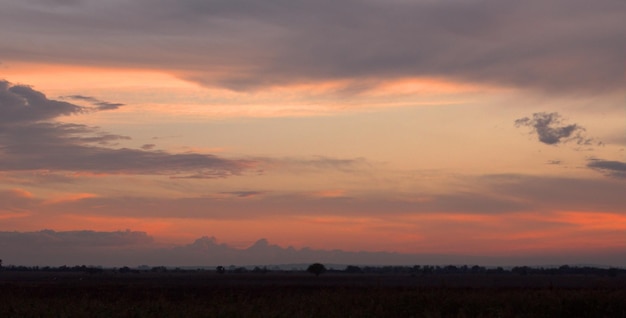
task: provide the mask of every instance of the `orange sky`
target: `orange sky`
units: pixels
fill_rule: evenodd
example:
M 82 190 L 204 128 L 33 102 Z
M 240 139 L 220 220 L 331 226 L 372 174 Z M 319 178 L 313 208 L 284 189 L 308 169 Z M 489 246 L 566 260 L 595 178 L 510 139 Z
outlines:
M 147 233 L 158 246 L 185 246 L 204 236 L 236 248 L 246 248 L 262 237 L 279 246 L 328 250 L 518 257 L 558 252 L 574 257 L 599 250 L 626 250 L 626 173 L 623 94 L 623 54 L 615 39 L 623 39 L 623 17 L 609 0 L 585 4 L 561 3 L 577 14 L 566 14 L 541 1 L 517 6 L 500 1 L 479 14 L 473 4 L 416 2 L 316 3 L 309 1 L 277 7 L 247 3 L 189 7 L 189 3 L 142 3 L 123 0 L 116 6 L 91 0 L 79 3 L 0 3 L 0 111 L 0 233 L 33 233 L 45 229 L 64 232 L 90 230 L 100 239 L 127 229 Z M 587 255 L 577 261 L 594 262 Z M 347 12 L 340 18 L 330 12 Z

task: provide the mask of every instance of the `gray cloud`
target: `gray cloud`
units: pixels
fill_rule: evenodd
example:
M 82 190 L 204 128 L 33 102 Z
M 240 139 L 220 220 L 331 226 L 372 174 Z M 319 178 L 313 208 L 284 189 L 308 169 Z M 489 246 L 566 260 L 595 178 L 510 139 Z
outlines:
M 601 265 L 624 266 L 623 251 L 607 249 L 579 252 L 574 255 L 566 252 L 552 252 L 548 255 L 541 254 L 531 255 L 512 254 L 508 256 L 495 257 L 452 254 L 407 254 L 388 252 L 326 250 L 307 248 L 282 247 L 261 238 L 247 248 L 236 248 L 220 242 L 214 237 L 205 236 L 197 239 L 193 243 L 173 246 L 165 246 L 156 242 L 146 232 L 124 231 L 107 232 L 85 231 L 60 231 L 44 230 L 33 232 L 0 232 L 0 248 L 3 252 L 3 261 L 5 265 L 50 266 L 100 265 L 117 267 L 146 265 L 153 266 L 212 266 L 230 264 L 241 266 L 292 264 L 304 268 L 312 262 L 321 262 L 327 264 L 361 265 L 470 264 L 501 266 L 514 264 L 535 265 L 595 263 Z
M 541 211 L 557 209 L 563 211 L 605 211 L 626 214 L 624 207 L 624 185 L 622 181 L 615 179 L 593 179 L 558 177 L 547 177 L 511 174 L 487 175 L 476 180 L 477 184 L 485 186 L 490 193 L 505 198 L 510 198 L 529 205 L 532 211 Z
M 96 127 L 55 121 L 59 116 L 90 112 L 88 108 L 49 99 L 42 93 L 26 86 L 12 85 L 4 80 L 0 85 L 0 164 L 0 171 L 50 170 L 55 171 L 82 171 L 100 173 L 109 173 L 169 175 L 173 178 L 188 179 L 204 179 L 223 178 L 241 174 L 248 170 L 262 173 L 262 168 L 295 169 L 328 169 L 346 172 L 353 172 L 368 164 L 363 158 L 341 159 L 322 157 L 314 157 L 310 159 L 288 158 L 278 159 L 272 158 L 228 159 L 209 154 L 189 153 L 172 153 L 156 150 L 154 144 L 145 144 L 139 149 L 119 148 L 119 143 L 132 138 L 125 136 L 103 132 Z M 70 98 L 92 103 L 99 100 L 81 95 L 74 95 Z
M 220 158 L 214 155 L 193 153 L 173 154 L 162 151 L 142 150 L 123 148 L 112 148 L 117 142 L 130 139 L 126 136 L 104 133 L 95 128 L 78 124 L 53 122 L 56 117 L 85 112 L 85 108 L 68 103 L 48 99 L 44 94 L 26 86 L 12 85 L 5 81 L 0 81 L 0 171 L 46 170 L 81 171 L 104 173 L 157 174 L 173 175 L 184 173 L 197 173 L 206 178 L 225 177 L 239 174 L 254 164 L 253 160 L 233 160 Z M 90 97 L 80 96 L 89 101 Z
M 310 159 L 302 158 L 295 158 L 291 157 L 278 159 L 274 158 L 259 158 L 259 160 L 263 161 L 269 169 L 276 167 L 283 169 L 296 171 L 303 170 L 326 170 L 326 169 L 339 171 L 346 173 L 353 173 L 367 167 L 371 167 L 371 163 L 364 158 L 353 158 L 345 159 L 333 158 L 322 156 L 314 156 Z
M 0 49 L 7 60 L 20 60 L 160 68 L 164 67 L 183 78 L 205 84 L 245 90 L 267 86 L 337 79 L 347 80 L 383 80 L 415 76 L 433 76 L 465 81 L 534 89 L 551 93 L 596 93 L 623 89 L 623 39 L 626 33 L 622 23 L 626 18 L 623 1 L 613 0 L 502 1 L 498 0 L 474 1 L 367 1 L 347 0 L 261 1 L 187 0 L 181 1 L 151 0 L 106 2 L 92 0 L 78 3 L 63 10 L 51 5 L 36 7 L 21 2 L 3 6 L 0 16 Z
M 398 197 L 397 193 L 390 197 L 388 193 L 364 194 L 348 193 L 344 195 L 326 197 L 321 193 L 296 193 L 256 190 L 218 192 L 180 198 L 113 196 L 88 197 L 75 200 L 42 203 L 41 198 L 18 198 L 12 202 L 12 209 L 33 211 L 43 215 L 80 214 L 133 217 L 183 218 L 217 220 L 257 219 L 301 216 L 378 217 L 391 217 L 411 215 L 453 214 L 476 215 L 503 215 L 531 211 L 552 211 L 556 209 L 568 211 L 600 211 L 624 214 L 624 180 L 617 178 L 591 179 L 573 178 L 542 177 L 523 175 L 488 175 L 483 177 L 465 179 L 466 190 L 442 194 L 422 193 Z
M 34 232 L 0 232 L 0 249 L 3 253 L 3 260 L 8 264 L 45 265 L 57 266 L 62 265 L 77 265 L 81 264 L 92 265 L 115 265 L 120 266 L 130 261 L 131 255 L 140 251 L 152 250 L 156 247 L 153 239 L 144 232 L 127 231 L 103 232 L 98 232 L 86 230 L 80 231 L 63 231 L 43 230 Z
M 491 214 L 505 214 L 531 210 L 537 206 L 531 201 L 522 200 L 511 195 L 494 195 L 475 192 L 467 193 L 453 193 L 442 195 L 429 195 L 417 200 L 411 197 L 390 199 L 383 194 L 366 196 L 336 196 L 326 197 L 310 193 L 272 193 L 252 191 L 220 192 L 221 196 L 204 196 L 180 198 L 103 197 L 84 198 L 80 200 L 55 203 L 40 207 L 40 212 L 49 214 L 64 213 L 99 214 L 140 217 L 185 218 L 222 220 L 255 219 L 273 218 L 279 216 L 289 217 L 318 215 L 329 216 L 370 216 L 374 217 L 419 214 L 452 213 L 484 215 Z M 92 209 L 96 205 L 107 209 Z M 255 200 L 246 200 L 253 195 Z M 229 194 L 228 198 L 222 195 Z
M 80 113 L 85 111 L 84 107 L 77 106 L 70 103 L 52 100 L 47 99 L 45 95 L 35 90 L 28 86 L 20 85 L 11 85 L 8 81 L 0 80 L 0 125 L 4 126 L 18 123 L 43 121 L 52 119 L 60 116 Z
M 79 246 L 88 247 L 104 247 L 109 246 L 114 247 L 118 247 L 141 244 L 148 244 L 153 243 L 153 239 L 144 232 L 129 231 L 99 232 L 86 230 L 78 231 L 63 231 L 44 230 L 36 232 L 0 232 L 0 236 L 4 244 L 11 244 L 13 240 L 34 243 L 44 243 L 49 246 L 58 247 L 72 246 L 73 247 Z
M 83 231 L 60 231 L 44 230 L 35 232 L 0 232 L 0 246 L 5 264 L 50 266 L 69 265 L 139 266 L 143 264 L 173 266 L 212 266 L 224 264 L 251 265 L 294 264 L 308 264 L 314 262 L 353 264 L 414 264 L 418 259 L 424 262 L 424 256 L 386 252 L 352 252 L 337 250 L 319 250 L 308 248 L 296 249 L 292 247 L 281 247 L 270 243 L 265 239 L 260 239 L 248 248 L 239 249 L 217 241 L 215 237 L 201 237 L 192 243 L 168 247 L 164 247 L 156 243 L 144 232 L 125 231 L 107 232 Z M 454 259 L 467 261 L 468 257 L 448 255 L 432 255 L 427 255 L 431 262 L 447 263 Z
M 102 101 L 96 98 L 90 96 L 76 95 L 69 95 L 67 96 L 62 96 L 62 98 L 83 101 L 87 102 L 95 106 L 96 106 L 97 110 L 114 110 L 119 108 L 120 107 L 125 105 L 126 104 L 118 103 L 113 103 Z
M 515 120 L 515 125 L 518 127 L 531 127 L 534 134 L 537 134 L 539 141 L 545 144 L 552 145 L 573 141 L 580 145 L 591 145 L 593 140 L 584 135 L 585 129 L 577 124 L 564 125 L 562 122 L 562 117 L 557 113 L 551 113 L 541 112 L 539 113 L 534 113 L 532 118 L 526 117 Z
M 600 171 L 608 175 L 613 177 L 622 178 L 626 179 L 626 162 L 604 160 L 598 159 L 592 159 L 588 162 L 587 167 Z
M 146 150 L 151 150 L 155 148 L 157 146 L 154 144 L 145 144 L 141 146 L 141 149 Z
M 396 194 L 391 200 L 386 193 L 370 194 L 347 194 L 343 196 L 324 197 L 313 193 L 282 193 L 257 190 L 223 192 L 205 196 L 178 198 L 107 197 L 95 197 L 38 206 L 37 211 L 51 215 L 62 213 L 99 214 L 140 217 L 189 218 L 225 220 L 273 218 L 279 216 L 306 216 L 315 215 L 349 217 L 356 216 L 389 217 L 408 215 L 433 214 L 502 215 L 531 211 L 551 211 L 555 209 L 573 211 L 604 211 L 624 214 L 623 182 L 619 179 L 595 179 L 540 177 L 523 175 L 490 175 L 477 178 L 467 178 L 467 190 L 440 194 L 409 195 L 399 198 Z M 247 200 L 250 196 L 254 196 L 254 200 Z M 97 206 L 103 209 L 92 209 Z
M 253 197 L 261 195 L 265 193 L 266 192 L 258 191 L 231 191 L 229 192 L 221 192 L 221 194 L 223 194 L 230 195 L 242 198 Z

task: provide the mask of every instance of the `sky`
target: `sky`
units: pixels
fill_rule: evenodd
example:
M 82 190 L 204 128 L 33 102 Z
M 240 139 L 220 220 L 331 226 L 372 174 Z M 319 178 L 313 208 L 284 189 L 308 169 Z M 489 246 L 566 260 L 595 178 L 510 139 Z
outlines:
M 0 256 L 6 264 L 42 265 L 49 264 L 163 265 L 280 264 L 319 261 L 336 263 L 403 264 L 455 263 L 532 265 L 563 263 L 626 266 L 626 3 L 621 0 L 503 0 L 178 0 L 0 0 Z

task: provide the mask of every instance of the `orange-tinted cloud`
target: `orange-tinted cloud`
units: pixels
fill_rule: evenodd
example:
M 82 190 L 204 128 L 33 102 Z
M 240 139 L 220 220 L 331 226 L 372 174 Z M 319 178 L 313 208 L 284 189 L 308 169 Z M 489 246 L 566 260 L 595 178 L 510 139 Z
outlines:
M 327 198 L 338 198 L 345 197 L 346 195 L 346 191 L 341 189 L 336 189 L 332 190 L 324 190 L 311 193 L 314 197 Z
M 16 188 L 18 189 L 10 189 L 4 192 L 10 196 L 11 196 L 18 198 L 24 198 L 29 199 L 34 197 L 32 193 L 23 189 Z
M 89 193 L 71 193 L 69 194 L 65 194 L 48 199 L 43 202 L 43 204 L 54 204 L 65 203 L 82 200 L 85 199 L 98 197 L 98 195 L 97 194 Z

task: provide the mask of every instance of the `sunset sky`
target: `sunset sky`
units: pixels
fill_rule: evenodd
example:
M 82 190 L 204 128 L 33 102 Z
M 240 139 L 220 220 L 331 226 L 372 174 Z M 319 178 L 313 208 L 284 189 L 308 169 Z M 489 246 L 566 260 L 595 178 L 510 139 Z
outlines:
M 68 256 L 59 263 L 84 262 L 80 251 L 106 249 L 114 258 L 125 250 L 175 250 L 203 244 L 253 252 L 250 246 L 352 252 L 390 252 L 415 255 L 464 255 L 488 266 L 491 258 L 532 264 L 562 262 L 626 266 L 626 3 L 622 0 L 464 0 L 110 0 L 0 0 L 0 238 L 0 259 L 13 264 L 37 263 L 27 251 L 37 246 L 62 246 Z M 194 265 L 220 263 L 207 249 L 202 257 L 187 260 Z M 295 262 L 285 257 L 246 259 L 240 262 Z M 438 261 L 427 256 L 414 258 L 418 264 Z

